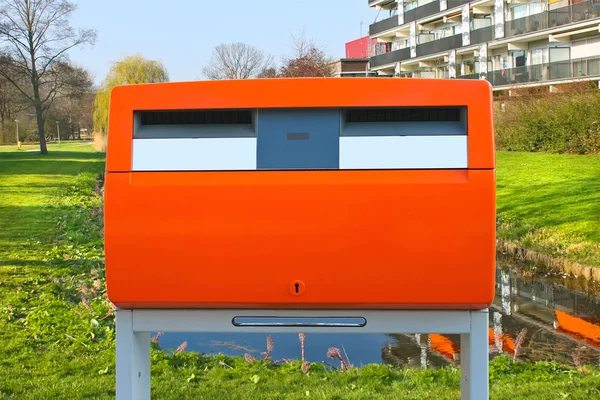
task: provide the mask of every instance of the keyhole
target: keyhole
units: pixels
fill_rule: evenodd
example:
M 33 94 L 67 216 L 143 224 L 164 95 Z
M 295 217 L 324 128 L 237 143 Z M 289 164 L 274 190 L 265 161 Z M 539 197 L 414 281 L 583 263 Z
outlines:
M 290 282 L 288 288 L 289 293 L 294 296 L 302 296 L 305 292 L 305 285 L 302 281 L 298 280 L 293 280 L 295 281 Z

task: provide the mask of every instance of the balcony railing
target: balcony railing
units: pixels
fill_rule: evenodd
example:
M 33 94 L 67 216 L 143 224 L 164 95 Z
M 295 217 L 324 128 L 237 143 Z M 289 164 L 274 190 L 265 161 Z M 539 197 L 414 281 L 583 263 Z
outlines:
M 589 58 L 585 59 L 574 60 L 572 63 L 573 77 L 576 78 L 591 76 L 595 76 L 600 75 L 600 58 Z
M 408 11 L 404 11 L 404 24 L 414 21 L 434 14 L 440 11 L 440 7 L 439 0 L 435 0 L 431 2 L 419 7 L 414 8 Z
M 370 25 L 369 27 L 369 31 L 370 37 L 380 33 L 394 28 L 399 25 L 399 21 L 398 16 L 394 16 L 380 21 Z
M 410 48 L 405 48 L 393 51 L 387 53 L 374 56 L 370 60 L 371 64 L 371 68 L 378 67 L 383 65 L 390 64 L 400 61 L 406 60 L 410 58 Z
M 462 45 L 462 34 L 452 36 L 432 41 L 417 45 L 416 49 L 417 57 L 428 55 L 461 47 Z
M 510 37 L 550 28 L 591 19 L 600 16 L 600 5 L 594 5 L 587 2 L 575 4 L 513 20 L 506 21 L 505 26 L 506 37 Z
M 476 80 L 480 79 L 480 74 L 478 73 L 474 74 L 470 74 L 457 76 L 456 79 L 465 79 Z
M 518 67 L 502 70 L 492 71 L 488 71 L 486 78 L 493 86 L 515 85 L 516 84 L 541 82 L 566 79 L 600 76 L 600 57 L 593 57 L 591 58 L 586 58 L 569 60 Z
M 422 6 L 421 6 L 409 11 L 410 12 L 414 11 L 415 15 L 415 20 L 419 20 L 420 19 L 434 14 L 439 12 L 440 10 L 440 5 L 439 0 L 435 0 L 433 1 Z
M 462 5 L 467 4 L 471 1 L 474 1 L 472 0 L 447 0 L 447 9 L 450 9 L 461 6 Z
M 470 31 L 470 44 L 474 44 L 492 41 L 493 40 L 494 28 L 493 26 L 486 27 Z

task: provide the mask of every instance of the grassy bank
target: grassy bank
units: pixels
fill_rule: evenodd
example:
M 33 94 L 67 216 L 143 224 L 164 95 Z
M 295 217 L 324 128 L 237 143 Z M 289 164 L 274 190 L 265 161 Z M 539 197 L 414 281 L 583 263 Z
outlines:
M 498 237 L 515 242 L 523 247 L 543 253 L 566 258 L 585 264 L 600 267 L 600 156 L 566 155 L 514 152 L 497 152 L 497 183 Z
M 34 152 L 0 151 L 0 399 L 114 399 L 114 319 L 105 295 L 101 226 L 101 204 L 94 192 L 97 174 L 105 168 L 103 154 L 93 152 L 89 146 L 63 146 L 60 152 L 54 145 L 49 155 L 42 157 Z M 155 348 L 152 352 L 153 398 L 164 399 L 302 399 L 459 399 L 459 373 L 454 367 L 431 371 L 410 370 L 374 365 L 348 371 L 328 370 L 321 364 L 311 364 L 308 373 L 302 372 L 300 362 L 277 365 L 267 362 L 248 363 L 241 358 L 209 357 L 187 352 L 164 352 Z M 506 357 L 498 357 L 491 364 L 491 399 L 586 399 L 600 397 L 600 371 L 591 367 L 584 370 L 560 366 L 554 363 L 514 364 Z M 500 215 L 512 212 L 527 216 L 528 210 L 520 210 L 512 192 L 519 192 L 516 186 L 528 184 L 528 176 L 536 172 L 515 168 L 524 161 L 513 160 L 515 174 L 523 177 L 513 181 L 499 171 L 500 199 L 513 207 L 501 206 Z M 503 153 L 499 157 L 499 165 L 509 167 L 508 161 L 516 155 Z M 537 201 L 533 192 L 523 199 L 529 202 Z M 589 215 L 579 210 L 572 218 Z M 545 223 L 540 217 L 530 223 Z M 577 225 L 567 225 L 571 229 L 579 229 Z

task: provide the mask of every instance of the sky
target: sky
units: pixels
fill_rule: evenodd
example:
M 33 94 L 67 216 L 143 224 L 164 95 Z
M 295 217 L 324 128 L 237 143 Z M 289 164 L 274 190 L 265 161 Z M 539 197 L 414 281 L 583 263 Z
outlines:
M 241 42 L 254 46 L 275 57 L 276 62 L 289 53 L 292 41 L 290 34 L 305 28 L 308 37 L 313 38 L 332 58 L 343 58 L 345 54 L 345 43 L 360 37 L 362 20 L 362 35 L 368 34 L 368 27 L 375 19 L 377 12 L 368 7 L 368 0 L 80 0 L 71 20 L 72 28 L 95 28 L 98 34 L 96 45 L 77 48 L 70 52 L 71 60 L 91 71 L 97 85 L 105 77 L 112 63 L 124 55 L 139 53 L 149 59 L 160 59 L 168 70 L 171 81 L 185 81 L 202 79 L 201 69 L 209 59 L 214 48 L 222 43 Z

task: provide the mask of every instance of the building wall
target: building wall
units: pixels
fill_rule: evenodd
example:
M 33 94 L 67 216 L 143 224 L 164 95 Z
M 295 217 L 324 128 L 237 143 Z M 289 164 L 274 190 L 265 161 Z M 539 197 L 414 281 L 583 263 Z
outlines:
M 370 48 L 374 47 L 377 41 L 376 39 L 372 39 L 368 36 L 346 43 L 346 58 L 353 59 L 367 58 L 371 55 Z

